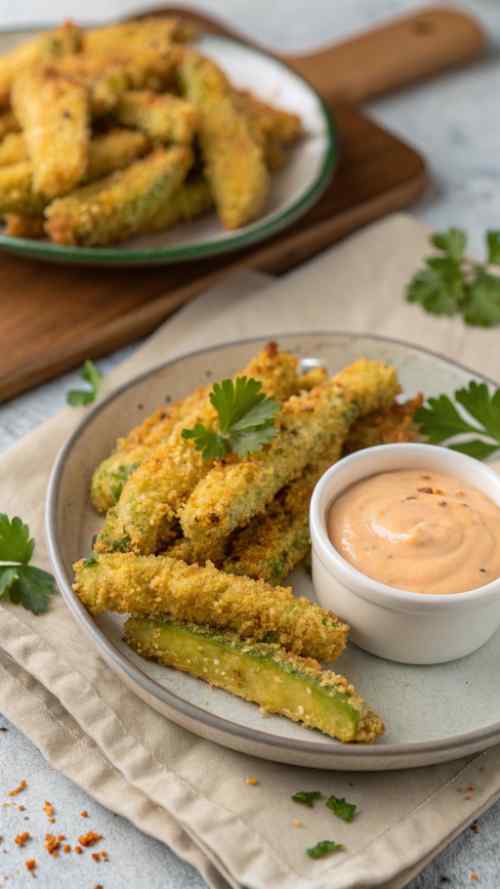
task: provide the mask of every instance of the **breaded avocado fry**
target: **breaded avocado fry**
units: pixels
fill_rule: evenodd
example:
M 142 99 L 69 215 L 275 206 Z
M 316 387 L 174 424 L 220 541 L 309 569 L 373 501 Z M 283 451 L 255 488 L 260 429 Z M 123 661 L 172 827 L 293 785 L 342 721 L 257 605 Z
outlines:
M 14 164 L 28 160 L 28 154 L 24 137 L 21 132 L 12 132 L 5 136 L 0 143 L 0 166 L 4 166 Z
M 186 563 L 166 556 L 137 556 L 131 553 L 115 553 L 96 556 L 77 562 L 74 567 L 75 576 L 74 589 L 81 600 L 92 613 L 99 613 L 106 610 L 145 615 L 169 614 L 175 618 L 235 631 L 241 636 L 260 640 L 275 641 L 293 652 L 332 661 L 341 654 L 345 646 L 349 628 L 332 613 L 302 597 L 294 597 L 290 588 L 273 587 L 262 581 L 226 574 L 209 563 L 203 567 Z
M 177 513 L 199 480 L 207 474 L 212 464 L 204 461 L 200 452 L 196 450 L 191 440 L 185 439 L 182 434 L 183 428 L 192 427 L 199 423 L 210 425 L 215 421 L 216 413 L 208 397 L 177 425 L 168 439 L 156 446 L 124 485 L 119 502 L 108 513 L 105 524 L 96 541 L 96 549 L 100 551 L 113 551 L 118 547 L 122 549 L 124 540 L 127 547 L 138 553 L 148 554 L 156 552 L 166 543 L 170 543 L 177 535 Z M 251 377 L 260 381 L 266 394 L 279 400 L 284 400 L 295 390 L 297 377 L 297 359 L 288 353 L 279 351 L 274 343 L 270 344 L 236 375 Z
M 33 186 L 36 192 L 50 198 L 65 194 L 77 185 L 85 174 L 88 162 L 89 132 L 89 108 L 88 93 L 84 86 L 59 73 L 55 68 L 46 65 L 33 67 L 21 73 L 14 82 L 11 97 L 14 111 L 23 129 L 28 154 L 33 166 Z
M 170 200 L 165 202 L 152 219 L 148 221 L 144 229 L 144 233 L 153 233 L 165 231 L 179 223 L 191 221 L 209 210 L 213 207 L 213 199 L 208 184 L 204 178 L 185 181 Z
M 310 550 L 309 519 L 309 503 L 315 485 L 323 473 L 336 461 L 336 449 L 327 449 L 321 460 L 306 469 L 303 475 L 278 493 L 263 516 L 256 517 L 247 527 L 236 533 L 231 542 L 230 555 L 224 560 L 224 570 L 231 573 L 261 578 L 271 583 L 282 583 L 292 570 L 306 558 Z M 344 446 L 343 454 L 380 444 L 415 441 L 418 437 L 417 428 L 413 423 L 414 414 L 422 399 L 418 397 L 403 404 L 396 403 L 388 408 L 359 419 L 351 428 Z M 168 550 L 171 555 L 193 561 L 196 554 L 184 538 Z
M 211 188 L 218 213 L 224 226 L 229 229 L 237 228 L 250 222 L 263 210 L 269 191 L 269 179 L 262 148 L 252 132 L 252 127 L 246 115 L 237 109 L 231 86 L 226 77 L 214 62 L 191 50 L 186 50 L 182 55 L 179 70 L 180 81 L 187 99 L 194 104 L 199 113 L 199 136 L 204 165 L 204 171 Z
M 193 139 L 198 120 L 198 115 L 194 106 L 189 102 L 167 93 L 160 94 L 147 90 L 132 90 L 124 93 L 119 100 L 113 112 L 115 118 L 124 125 L 134 127 L 140 130 L 154 142 L 167 143 L 190 144 Z
M 80 52 L 82 45 L 82 32 L 80 28 L 70 21 L 66 21 L 62 26 L 44 33 L 15 47 L 14 49 L 0 57 L 0 105 L 7 105 L 14 80 L 26 68 L 36 63 L 45 61 L 52 62 L 59 60 L 64 56 Z
M 246 700 L 257 704 L 263 711 L 282 715 L 309 728 L 317 729 L 343 742 L 371 743 L 384 732 L 383 722 L 366 704 L 347 679 L 330 671 L 322 670 L 320 664 L 312 658 L 304 658 L 283 650 L 279 645 L 240 639 L 236 634 L 218 632 L 208 627 L 181 623 L 171 620 L 155 620 L 132 617 L 125 624 L 125 640 L 139 654 L 169 667 L 186 672 Z
M 262 514 L 281 488 L 299 476 L 307 466 L 319 460 L 328 448 L 339 455 L 352 423 L 365 414 L 391 404 L 399 389 L 395 370 L 381 362 L 361 359 L 321 386 L 285 402 L 277 419 L 277 434 L 268 446 L 235 463 L 217 463 L 198 483 L 180 513 L 180 518 L 184 536 L 191 539 L 202 560 L 205 551 L 210 552 L 236 528 L 248 524 L 254 515 Z
M 2 162 L 2 148 L 5 153 L 17 151 L 20 155 L 25 141 L 22 134 L 11 134 L 0 145 L 0 213 L 15 213 L 27 215 L 40 214 L 49 201 L 45 196 L 35 191 L 33 176 L 33 165 L 27 161 L 6 164 L 4 170 Z M 135 159 L 144 154 L 148 147 L 148 142 L 144 134 L 134 131 L 116 128 L 106 133 L 94 138 L 89 145 L 89 159 L 84 181 L 91 182 L 127 166 Z M 16 140 L 15 144 L 6 145 L 8 140 Z
M 159 149 L 145 158 L 135 162 L 125 169 L 95 183 L 77 190 L 67 197 L 54 201 L 46 210 L 46 229 L 55 243 L 97 246 L 120 242 L 142 230 L 159 208 L 179 187 L 187 174 L 192 161 L 192 151 L 183 145 L 165 149 Z
M 184 416 L 188 416 L 207 397 L 208 391 L 206 387 L 200 387 L 185 398 L 158 409 L 141 424 L 135 427 L 124 437 L 118 439 L 113 453 L 98 465 L 93 475 L 91 485 L 91 500 L 98 512 L 105 512 L 118 501 L 125 482 L 156 445 L 167 439 L 175 426 Z

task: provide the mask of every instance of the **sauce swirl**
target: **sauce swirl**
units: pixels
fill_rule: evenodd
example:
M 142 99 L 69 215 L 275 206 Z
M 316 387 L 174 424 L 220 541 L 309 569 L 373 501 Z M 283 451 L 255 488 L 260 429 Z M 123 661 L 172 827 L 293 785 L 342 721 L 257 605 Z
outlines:
M 445 594 L 459 593 L 477 588 L 500 576 L 500 509 L 486 496 L 449 475 L 422 470 L 397 470 L 372 476 L 353 485 L 334 501 L 330 509 L 327 523 L 330 540 L 341 555 L 362 573 L 387 585 L 416 593 Z

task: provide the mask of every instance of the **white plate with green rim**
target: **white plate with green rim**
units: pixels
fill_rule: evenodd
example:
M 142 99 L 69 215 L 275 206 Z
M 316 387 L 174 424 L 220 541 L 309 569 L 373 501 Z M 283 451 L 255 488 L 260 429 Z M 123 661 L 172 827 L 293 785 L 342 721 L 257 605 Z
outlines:
M 351 644 L 335 665 L 335 671 L 345 674 L 386 722 L 386 734 L 372 746 L 341 744 L 324 735 L 275 716 L 263 717 L 255 706 L 189 676 L 141 659 L 121 639 L 122 618 L 113 614 L 92 618 L 71 590 L 73 562 L 90 552 L 93 537 L 102 522 L 89 503 L 88 490 L 93 469 L 111 450 L 118 435 L 126 432 L 166 399 L 181 397 L 204 382 L 234 374 L 263 344 L 262 338 L 228 344 L 181 357 L 130 381 L 89 412 L 62 449 L 54 465 L 47 497 L 46 523 L 50 555 L 57 581 L 68 607 L 93 646 L 131 689 L 167 718 L 198 735 L 234 749 L 271 760 L 312 767 L 342 770 L 387 770 L 427 765 L 455 759 L 481 750 L 500 742 L 500 697 L 497 678 L 500 672 L 500 632 L 475 654 L 455 662 L 428 667 L 402 665 L 367 654 Z M 405 395 L 451 393 L 472 379 L 485 379 L 442 357 L 398 341 L 346 333 L 315 333 L 278 336 L 279 345 L 303 358 L 317 357 L 333 372 L 363 355 L 392 362 L 398 370 Z M 290 578 L 296 592 L 314 597 L 310 577 L 300 569 Z
M 234 231 L 224 230 L 215 213 L 209 213 L 197 220 L 179 225 L 164 233 L 133 239 L 115 246 L 101 247 L 78 247 L 62 246 L 46 240 L 37 241 L 0 234 L 0 249 L 23 256 L 51 262 L 112 266 L 168 264 L 176 262 L 200 259 L 248 247 L 274 235 L 292 224 L 318 201 L 331 179 L 337 160 L 335 127 L 331 114 L 320 96 L 304 79 L 285 64 L 266 53 L 229 38 L 206 34 L 197 43 L 197 48 L 218 63 L 237 87 L 251 90 L 260 98 L 299 115 L 303 121 L 304 137 L 291 149 L 289 161 L 283 169 L 272 174 L 270 196 L 262 216 L 250 224 Z

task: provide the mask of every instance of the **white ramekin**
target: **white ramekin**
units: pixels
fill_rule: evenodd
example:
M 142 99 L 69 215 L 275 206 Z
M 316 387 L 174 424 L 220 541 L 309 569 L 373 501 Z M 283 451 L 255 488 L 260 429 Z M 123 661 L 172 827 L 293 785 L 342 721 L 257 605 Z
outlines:
M 383 472 L 400 469 L 429 470 L 446 473 L 480 491 L 500 507 L 500 476 L 488 466 L 456 451 L 428 444 L 396 444 L 379 446 L 357 452 L 333 465 L 317 483 L 310 505 L 310 524 L 312 543 L 313 584 L 320 604 L 334 611 L 351 626 L 351 638 L 359 647 L 384 658 L 409 664 L 434 664 L 457 659 L 473 652 L 485 643 L 500 626 L 500 578 L 471 591 L 442 595 L 414 593 L 390 587 L 361 573 L 345 560 L 330 542 L 327 532 L 327 513 L 332 503 L 347 487 L 364 478 Z

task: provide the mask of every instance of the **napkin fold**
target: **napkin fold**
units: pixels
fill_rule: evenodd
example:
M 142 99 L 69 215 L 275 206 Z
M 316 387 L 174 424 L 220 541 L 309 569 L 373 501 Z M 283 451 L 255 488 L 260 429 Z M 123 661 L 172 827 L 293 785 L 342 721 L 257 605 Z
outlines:
M 100 659 L 59 598 L 55 599 L 47 616 L 36 617 L 14 606 L 0 605 L 0 709 L 41 748 L 48 761 L 110 809 L 129 818 L 138 828 L 166 843 L 198 869 L 213 889 L 299 889 L 354 889 L 379 886 L 396 889 L 405 885 L 430 859 L 500 794 L 500 748 L 470 758 L 425 769 L 395 772 L 348 774 L 316 771 L 262 761 L 217 746 L 169 723 L 128 690 Z M 428 230 L 410 218 L 399 214 L 369 228 L 275 283 L 252 272 L 230 277 L 171 318 L 134 355 L 106 378 L 105 392 L 140 372 L 185 352 L 244 337 L 317 330 L 367 331 L 408 340 L 446 354 L 499 379 L 500 355 L 494 347 L 495 331 L 465 329 L 459 320 L 432 318 L 403 300 L 403 288 L 428 248 Z M 23 516 L 37 540 L 36 563 L 48 569 L 43 527 L 43 506 L 49 472 L 57 450 L 82 416 L 80 411 L 67 409 L 35 430 L 0 460 L 0 501 L 2 511 Z M 289 800 L 294 791 L 314 786 L 357 802 L 361 814 L 349 825 L 335 819 L 335 839 L 346 845 L 346 852 L 314 863 L 304 855 L 304 849 L 332 834 L 332 815 L 323 807 L 303 812 Z M 464 799 L 456 790 L 464 784 L 477 787 L 472 799 Z M 249 775 L 258 778 L 255 787 L 244 783 Z M 299 829 L 291 823 L 298 817 L 305 823 Z

